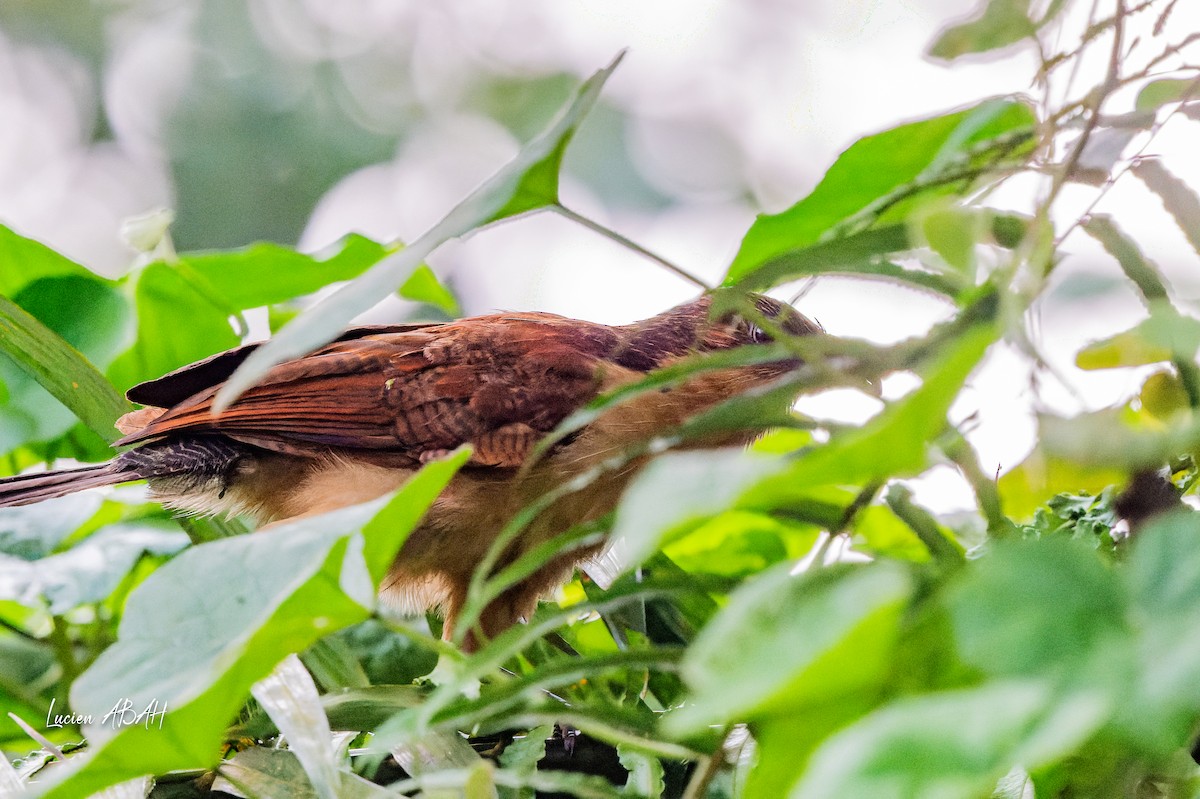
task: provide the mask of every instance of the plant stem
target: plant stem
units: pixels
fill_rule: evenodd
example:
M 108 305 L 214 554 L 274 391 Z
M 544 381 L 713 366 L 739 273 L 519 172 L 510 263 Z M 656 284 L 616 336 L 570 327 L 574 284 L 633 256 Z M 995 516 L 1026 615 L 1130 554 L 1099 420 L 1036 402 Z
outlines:
M 705 291 L 709 291 L 713 288 L 708 283 L 676 264 L 636 243 L 619 233 L 595 221 L 559 204 L 549 206 L 551 210 L 651 260 L 689 282 Z

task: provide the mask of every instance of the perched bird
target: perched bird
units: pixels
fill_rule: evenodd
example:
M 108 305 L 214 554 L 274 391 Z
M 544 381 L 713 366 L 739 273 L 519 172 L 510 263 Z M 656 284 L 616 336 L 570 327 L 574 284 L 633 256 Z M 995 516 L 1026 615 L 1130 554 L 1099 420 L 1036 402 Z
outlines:
M 377 498 L 397 488 L 424 463 L 466 443 L 474 453 L 404 544 L 381 590 L 383 600 L 412 611 L 441 610 L 448 639 L 475 568 L 505 525 L 519 510 L 544 493 L 749 388 L 771 382 L 799 363 L 793 359 L 700 372 L 678 385 L 645 392 L 616 405 L 527 464 L 540 439 L 600 393 L 641 380 L 649 372 L 694 354 L 769 341 L 769 334 L 736 314 L 710 320 L 711 297 L 704 296 L 648 319 L 615 327 L 544 313 L 503 313 L 445 323 L 360 327 L 308 355 L 274 367 L 224 411 L 213 414 L 214 395 L 256 344 L 223 352 L 128 390 L 128 399 L 146 406 L 119 419 L 120 445 L 132 447 L 105 464 L 0 479 L 0 507 L 27 504 L 88 488 L 144 479 L 164 505 L 193 513 L 247 515 L 264 524 L 311 515 Z M 615 506 L 620 493 L 648 455 L 607 470 L 580 490 L 565 494 L 527 526 L 502 555 L 500 567 L 574 525 L 599 518 Z M 478 623 L 488 638 L 530 614 L 543 594 L 567 579 L 577 564 L 597 551 L 596 546 L 563 552 L 489 604 Z M 766 297 L 755 297 L 757 309 L 790 335 L 813 334 L 820 328 L 788 306 Z M 752 431 L 692 442 L 693 447 L 750 442 Z

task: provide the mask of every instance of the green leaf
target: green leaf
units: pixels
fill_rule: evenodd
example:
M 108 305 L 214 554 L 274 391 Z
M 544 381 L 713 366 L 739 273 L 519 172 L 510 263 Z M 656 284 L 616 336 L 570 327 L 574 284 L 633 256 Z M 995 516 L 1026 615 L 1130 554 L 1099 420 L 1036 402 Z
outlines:
M 1160 79 L 1149 82 L 1140 90 L 1135 102 L 1135 110 L 1139 112 L 1154 111 L 1163 106 L 1168 104 L 1196 99 L 1200 94 L 1200 83 L 1192 79 Z
M 1138 632 L 1135 695 L 1129 698 L 1122 722 L 1131 732 L 1131 737 L 1145 747 L 1167 754 L 1190 737 L 1200 710 L 1200 538 L 1200 515 L 1194 512 L 1172 514 L 1150 524 L 1137 539 L 1125 574 L 1131 598 L 1130 624 Z
M 868 566 L 829 568 L 797 576 L 789 573 L 789 565 L 781 565 L 738 589 L 726 607 L 705 627 L 684 658 L 684 674 L 692 693 L 692 701 L 664 719 L 668 730 L 677 733 L 696 731 L 707 725 L 783 715 L 842 696 L 870 690 L 886 673 L 901 614 L 911 590 L 910 578 L 897 564 L 882 562 Z
M 109 443 L 120 436 L 113 425 L 117 418 L 132 408 L 83 354 L 9 299 L 0 296 L 0 350 L 68 409 L 93 432 Z M 37 430 L 35 422 L 33 438 L 60 434 L 70 427 L 70 423 L 55 431 Z M 14 389 L 10 380 L 9 385 L 10 403 L 14 398 Z M 43 402 L 38 412 L 45 414 L 48 410 Z M 19 440 L 9 444 L 25 443 Z
M 593 75 L 577 90 L 568 106 L 547 130 L 523 147 L 515 158 L 463 200 L 407 248 L 387 258 L 363 275 L 288 324 L 273 340 L 250 355 L 219 392 L 214 406 L 219 412 L 275 365 L 305 354 L 336 336 L 352 318 L 396 291 L 429 254 L 448 241 L 487 224 L 557 202 L 557 174 L 563 153 L 579 124 L 597 100 L 602 87 L 621 59 L 619 55 L 609 66 Z
M 991 682 L 975 689 L 899 699 L 840 732 L 815 752 L 801 780 L 788 795 L 794 799 L 824 799 L 828 797 L 870 797 L 874 799 L 952 799 L 987 795 L 999 779 L 1017 763 L 1032 771 L 1068 754 L 1092 734 L 1109 710 L 1103 700 L 1084 690 L 1065 696 L 1049 681 L 1014 681 Z
M 260 243 L 239 250 L 185 254 L 174 263 L 156 262 L 148 265 L 130 277 L 137 310 L 137 337 L 135 345 L 118 359 L 108 371 L 113 382 L 124 389 L 241 343 L 241 338 L 230 325 L 230 316 L 248 309 L 283 302 L 315 292 L 329 284 L 354 278 L 395 250 L 360 236 L 350 235 L 332 253 L 304 254 L 276 244 Z
M 785 504 L 799 490 L 818 485 L 864 485 L 898 476 L 912 476 L 924 470 L 929 463 L 928 444 L 947 427 L 946 414 L 966 379 L 995 339 L 996 332 L 992 324 L 982 324 L 963 332 L 950 348 L 928 369 L 921 387 L 891 405 L 862 427 L 834 436 L 827 445 L 815 447 L 794 460 L 790 467 L 763 480 L 741 496 L 739 505 L 752 508 L 771 508 Z
M 302 650 L 322 635 L 365 619 L 376 600 L 372 571 L 385 556 L 382 542 L 399 546 L 409 529 L 383 530 L 368 523 L 382 510 L 391 519 L 415 524 L 442 486 L 437 479 L 417 475 L 392 497 L 289 523 L 251 535 L 224 539 L 188 549 L 151 575 L 130 595 L 115 643 L 71 686 L 72 711 L 95 717 L 88 731 L 93 752 L 44 794 L 65 797 L 85 795 L 133 776 L 214 763 L 221 734 L 253 683 L 267 675 L 286 654 Z M 168 710 L 161 726 L 124 726 L 114 730 L 105 726 L 104 715 L 125 701 L 131 708 Z M 445 463 L 436 463 L 430 473 L 449 480 Z
M 1123 624 L 1124 597 L 1114 575 L 1104 567 L 1092 549 L 1062 538 L 995 545 L 989 557 L 973 561 L 949 592 L 946 600 L 963 660 L 988 674 L 999 676 L 1025 675 L 1040 676 L 1070 672 L 1089 659 L 1115 658 L 1125 631 Z
M 1118 411 L 1105 410 L 1070 418 L 1042 414 L 1038 419 L 1041 446 L 1047 456 L 1075 462 L 1086 467 L 1130 472 L 1145 468 L 1156 468 L 1170 460 L 1200 447 L 1200 421 L 1181 420 L 1174 424 L 1137 424 L 1126 414 Z
M 1150 303 L 1150 317 L 1132 329 L 1087 346 L 1077 354 L 1076 363 L 1081 369 L 1103 369 L 1144 365 L 1174 360 L 1194 361 L 1200 348 L 1200 320 L 1180 314 L 1166 302 L 1159 300 Z
M 92 493 L 80 493 L 25 506 L 0 509 L 0 553 L 30 560 L 46 557 L 64 540 L 95 515 L 104 500 Z
M 461 309 L 457 300 L 453 293 L 442 284 L 432 270 L 426 265 L 419 265 L 400 287 L 399 294 L 406 299 L 431 305 L 439 309 L 449 317 L 454 318 L 461 315 Z
M 969 22 L 951 26 L 943 30 L 929 49 L 929 55 L 946 60 L 951 60 L 965 54 L 984 52 L 1004 47 L 1034 35 L 1037 28 L 1029 16 L 1029 0 L 989 0 L 981 13 Z
M 109 525 L 89 536 L 66 551 L 29 562 L 14 558 L 0 557 L 0 599 L 14 599 L 36 607 L 39 600 L 45 600 L 51 613 L 61 615 L 81 605 L 99 602 L 111 594 L 144 554 L 159 555 L 172 555 L 186 547 L 190 541 L 183 533 L 151 525 L 131 522 Z
M 236 310 L 244 310 L 282 302 L 310 294 L 333 283 L 353 279 L 399 248 L 394 245 L 384 245 L 352 233 L 329 250 L 313 254 L 305 254 L 277 244 L 260 242 L 245 248 L 230 251 L 187 253 L 179 257 L 179 263 L 194 275 L 203 279 L 208 288 Z
M 725 279 L 726 285 L 741 281 L 768 261 L 791 251 L 816 245 L 833 227 L 865 209 L 873 203 L 922 178 L 938 173 L 948 162 L 961 157 L 983 143 L 1000 136 L 1032 128 L 1035 120 L 1027 105 L 1009 100 L 989 100 L 971 109 L 914 122 L 858 140 L 841 155 L 810 195 L 780 214 L 760 215 L 747 233 Z M 858 250 L 868 255 L 903 248 L 894 246 L 900 241 L 889 239 Z M 930 186 L 921 195 L 945 194 L 951 190 L 944 186 Z M 902 228 L 892 236 L 905 236 Z
M 213 790 L 241 796 L 239 787 L 249 791 L 249 795 L 256 797 L 287 797 L 291 799 L 319 799 L 323 796 L 315 790 L 296 755 L 290 751 L 256 746 L 241 752 L 221 765 L 221 775 L 213 784 Z M 337 781 L 337 796 L 341 799 L 387 799 L 395 794 L 356 775 L 345 771 L 339 771 L 335 774 Z
M 949 206 L 945 207 L 936 207 L 914 217 L 920 238 L 949 266 L 973 283 L 976 269 L 976 247 L 982 240 L 989 226 L 987 214 L 976 209 Z
M 427 464 L 405 483 L 399 494 L 372 518 L 363 529 L 364 542 L 362 554 L 373 583 L 378 586 L 383 580 L 410 532 L 416 528 L 428 507 L 470 457 L 470 447 L 462 446 L 445 458 Z
M 668 453 L 652 461 L 640 474 L 621 499 L 612 528 L 613 547 L 621 554 L 628 568 L 636 567 L 657 550 L 663 542 L 730 507 L 742 494 L 768 476 L 778 473 L 787 466 L 787 459 L 738 449 Z
M 1123 483 L 1126 478 L 1125 471 L 1103 463 L 1092 467 L 1071 460 L 1050 455 L 1038 447 L 1020 464 L 1002 476 L 998 482 L 1004 512 L 1015 521 L 1031 520 L 1036 509 L 1054 496 L 1066 492 L 1083 491 L 1097 495 L 1107 487 Z

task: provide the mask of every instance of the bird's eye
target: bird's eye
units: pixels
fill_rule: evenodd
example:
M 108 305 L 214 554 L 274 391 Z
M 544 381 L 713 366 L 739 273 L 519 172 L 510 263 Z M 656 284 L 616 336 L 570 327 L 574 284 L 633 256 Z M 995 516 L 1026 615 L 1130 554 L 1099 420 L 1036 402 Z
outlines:
M 769 334 L 761 328 L 752 324 L 749 329 L 749 333 L 751 340 L 755 343 L 764 343 L 772 341 L 772 340 Z

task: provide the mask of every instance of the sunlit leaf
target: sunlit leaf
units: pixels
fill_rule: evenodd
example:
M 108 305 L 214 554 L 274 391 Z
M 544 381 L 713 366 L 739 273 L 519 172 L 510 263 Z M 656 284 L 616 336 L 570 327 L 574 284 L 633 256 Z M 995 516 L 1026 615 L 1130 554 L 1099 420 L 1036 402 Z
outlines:
M 1005 513 L 1014 520 L 1021 521 L 1030 519 L 1036 509 L 1058 493 L 1085 491 L 1097 495 L 1107 487 L 1123 483 L 1126 478 L 1126 471 L 1103 464 L 1086 465 L 1067 459 L 1049 455 L 1041 449 L 1035 449 L 1024 461 L 1000 477 L 998 485 Z
M 400 295 L 407 299 L 428 304 L 437 308 L 448 316 L 453 318 L 461 315 L 461 309 L 458 302 L 453 293 L 440 282 L 432 270 L 427 265 L 421 265 L 416 268 L 405 282 L 399 288 Z
M 740 282 L 765 263 L 788 252 L 816 245 L 831 228 L 891 193 L 937 171 L 972 148 L 1004 134 L 1031 129 L 1034 121 L 1031 111 L 1023 103 L 993 99 L 968 110 L 910 123 L 859 140 L 841 155 L 810 195 L 782 213 L 760 216 L 747 233 L 725 279 L 725 284 Z M 906 248 L 903 228 L 891 235 L 900 237 L 857 248 L 864 256 Z M 946 186 L 929 186 L 921 196 L 932 196 L 950 191 Z

